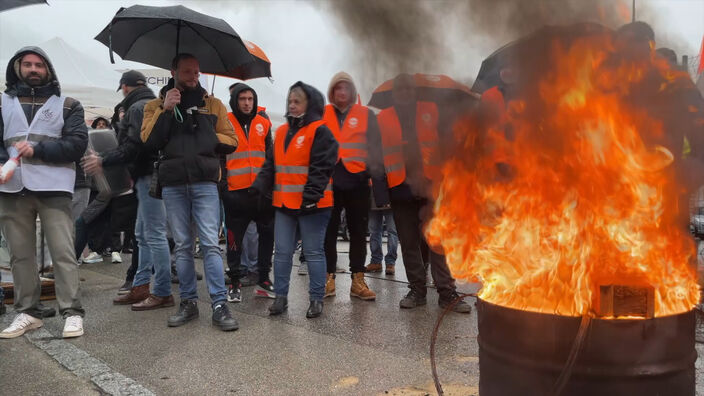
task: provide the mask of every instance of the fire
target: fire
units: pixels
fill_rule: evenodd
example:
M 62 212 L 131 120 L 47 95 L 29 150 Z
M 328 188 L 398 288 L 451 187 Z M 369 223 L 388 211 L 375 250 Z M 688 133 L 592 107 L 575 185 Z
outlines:
M 674 163 L 680 155 L 652 142 L 664 137 L 664 126 L 643 109 L 629 104 L 624 97 L 647 76 L 647 69 L 636 64 L 609 62 L 609 56 L 614 51 L 610 35 L 576 39 L 570 46 L 555 44 L 552 49 L 554 67 L 544 71 L 534 86 L 537 92 L 531 100 L 511 100 L 502 121 L 483 126 L 474 117 L 456 123 L 454 131 L 462 150 L 444 163 L 442 182 L 438 185 L 434 216 L 426 230 L 430 243 L 443 248 L 452 272 L 457 279 L 482 281 L 483 286 L 479 295 L 485 301 L 518 309 L 571 316 L 593 312 L 600 285 L 615 284 L 654 287 L 654 316 L 663 316 L 688 311 L 698 302 L 699 291 L 692 262 L 696 254 L 692 239 L 676 214 L 683 187 L 677 180 Z M 674 72 L 653 56 L 646 61 L 671 83 L 687 75 Z

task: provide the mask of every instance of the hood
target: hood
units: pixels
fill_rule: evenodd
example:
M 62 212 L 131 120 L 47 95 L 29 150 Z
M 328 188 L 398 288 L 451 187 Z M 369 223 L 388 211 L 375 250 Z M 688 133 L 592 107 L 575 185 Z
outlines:
M 251 121 L 256 115 L 258 111 L 258 97 L 256 91 L 249 86 L 243 83 L 237 83 L 232 86 L 232 92 L 230 96 L 229 104 L 231 108 L 232 112 L 240 123 L 241 124 L 248 125 Z M 254 97 L 253 109 L 251 113 L 247 114 L 242 113 L 238 108 L 237 103 L 237 98 L 239 94 L 243 92 L 248 90 L 252 92 Z
M 27 46 L 18 50 L 8 63 L 6 70 L 6 93 L 11 96 L 18 96 L 19 91 L 30 90 L 29 86 L 20 79 L 19 72 L 19 60 L 25 55 L 31 53 L 38 55 L 46 62 L 49 73 L 49 81 L 45 86 L 39 87 L 42 92 L 40 96 L 60 95 L 60 87 L 57 75 L 51 62 L 47 55 L 41 48 L 34 46 Z
M 285 112 L 287 120 L 290 126 L 294 126 L 294 122 L 298 127 L 301 127 L 315 121 L 322 119 L 325 103 L 324 97 L 320 91 L 313 87 L 300 81 L 298 81 L 290 87 L 289 92 L 294 88 L 301 87 L 307 96 L 308 106 L 303 117 L 298 119 L 290 116 L 288 113 L 288 108 L 287 104 Z
M 344 112 L 356 102 L 357 96 L 357 90 L 353 80 L 351 76 L 347 73 L 342 71 L 335 74 L 332 78 L 329 84 L 327 95 L 328 103 L 332 104 L 338 110 Z M 351 102 L 347 108 L 343 109 L 337 108 L 333 101 L 333 89 L 337 83 L 341 82 L 343 81 L 347 82 L 352 86 Z
M 101 116 L 94 119 L 94 120 L 91 124 L 91 128 L 94 129 L 96 129 L 98 122 L 102 120 L 103 121 L 108 125 L 108 129 L 109 128 L 111 124 L 109 120 Z

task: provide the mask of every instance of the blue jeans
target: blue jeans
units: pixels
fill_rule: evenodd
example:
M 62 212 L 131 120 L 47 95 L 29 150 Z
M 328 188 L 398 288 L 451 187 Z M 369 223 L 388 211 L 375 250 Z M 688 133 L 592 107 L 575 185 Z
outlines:
M 189 184 L 163 187 L 162 196 L 167 212 L 167 216 L 175 244 L 174 252 L 176 269 L 178 274 L 180 296 L 181 300 L 192 300 L 197 298 L 195 267 L 193 254 L 194 238 L 192 231 L 192 221 L 195 223 L 203 256 L 205 278 L 213 307 L 219 303 L 226 301 L 226 295 L 227 291 L 224 280 L 223 259 L 218 244 L 218 234 L 220 222 L 220 211 L 219 196 L 217 185 L 211 181 Z
M 300 226 L 302 241 L 302 249 L 307 261 L 309 274 L 309 295 L 311 301 L 322 301 L 325 293 L 326 271 L 326 263 L 324 249 L 324 240 L 327 226 L 333 209 L 329 208 L 304 216 L 297 216 L 291 215 L 281 210 L 276 210 L 274 227 L 275 243 L 274 266 L 274 288 L 277 296 L 288 296 L 293 255 L 296 244 L 296 233 L 297 225 Z
M 148 194 L 152 175 L 139 177 L 136 183 L 136 190 L 138 201 L 138 206 L 135 236 L 138 245 L 139 263 L 133 283 L 135 287 L 149 283 L 153 271 L 155 276 L 152 294 L 161 297 L 171 296 L 170 256 L 169 247 L 166 235 L 166 210 L 163 201 L 152 197 Z
M 257 230 L 257 225 L 255 222 L 251 222 L 248 226 L 241 245 L 242 246 L 241 263 L 241 269 L 243 274 L 250 273 L 258 271 L 258 256 L 259 240 Z
M 370 242 L 371 258 L 370 263 L 382 263 L 383 258 L 386 265 L 394 266 L 397 258 L 397 250 L 399 241 L 393 217 L 393 213 L 391 209 L 383 210 L 371 210 L 369 214 L 369 224 Z M 387 241 L 387 252 L 386 256 L 383 255 L 382 246 L 383 222 L 386 221 L 386 230 L 388 234 Z

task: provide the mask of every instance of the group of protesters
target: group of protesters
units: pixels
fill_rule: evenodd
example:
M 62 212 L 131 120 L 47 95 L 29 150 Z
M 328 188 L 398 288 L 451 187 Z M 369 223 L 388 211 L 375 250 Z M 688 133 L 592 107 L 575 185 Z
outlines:
M 135 234 L 131 267 L 114 303 L 139 311 L 176 306 L 170 283 L 177 281 L 180 299 L 177 311 L 166 320 L 169 327 L 181 326 L 199 316 L 194 250 L 197 240 L 212 310 L 212 324 L 225 332 L 239 328 L 227 304 L 243 301 L 243 287 L 254 286 L 253 297 L 272 298 L 269 315 L 282 315 L 287 309 L 294 253 L 301 243 L 299 273 L 309 274 L 309 306 L 305 314 L 308 319 L 322 316 L 324 299 L 336 295 L 338 231 L 343 210 L 349 235 L 350 297 L 372 302 L 377 296 L 365 281 L 365 272 L 395 273 L 395 236 L 400 244 L 409 290 L 399 303 L 400 308 L 412 309 L 426 304 L 429 266 L 440 307 L 460 313 L 471 313 L 471 307 L 460 299 L 444 256 L 427 244 L 422 228 L 432 212 L 434 196 L 432 181 L 439 178 L 440 143 L 452 141 L 447 110 L 421 96 L 413 76 L 401 73 L 393 80 L 389 106 L 376 113 L 359 103 L 354 79 L 343 71 L 331 77 L 326 99 L 319 90 L 299 80 L 288 89 L 285 123 L 272 132 L 272 124 L 254 89 L 240 82 L 230 87 L 229 109 L 199 85 L 199 59 L 185 52 L 173 58 L 169 83 L 155 96 L 139 71 L 124 72 L 118 84 L 125 98 L 116 107 L 110 124 L 116 132 L 117 146 L 103 150 L 89 148 L 89 133 L 80 102 L 62 95 L 57 74 L 46 54 L 38 47 L 24 47 L 10 60 L 6 72 L 7 88 L 0 98 L 2 143 L 0 155 L 0 226 L 10 254 L 16 317 L 0 338 L 14 338 L 41 326 L 48 310 L 39 303 L 41 288 L 36 262 L 36 220 L 39 216 L 52 262 L 59 312 L 65 320 L 63 337 L 82 336 L 84 311 L 79 298 L 78 262 L 92 234 Z M 649 59 L 655 34 L 647 24 L 636 22 L 620 28 L 616 35 L 624 60 Z M 696 158 L 702 159 L 704 142 L 693 116 L 680 116 L 687 107 L 672 101 L 670 116 L 677 115 L 689 124 L 667 131 L 666 144 L 672 153 L 682 152 L 683 141 L 688 141 Z M 520 88 L 509 79 L 503 85 L 490 88 L 482 94 L 478 112 L 496 113 L 498 122 Z M 126 176 L 129 181 L 90 193 L 83 178 L 99 179 L 109 174 Z M 384 259 L 380 251 L 382 225 L 385 221 L 392 252 Z M 686 91 L 695 108 L 704 108 L 700 94 L 688 86 Z M 372 261 L 366 266 L 366 231 L 370 231 Z M 220 248 L 221 228 L 225 230 L 226 261 Z M 256 253 L 256 267 L 241 265 Z M 257 243 L 247 241 L 256 227 Z M 499 75 L 512 76 L 509 67 Z M 657 51 L 668 60 L 668 52 Z
M 0 126 L 4 143 L 0 151 L 0 225 L 10 253 L 14 287 L 15 320 L 0 333 L 0 338 L 14 338 L 43 325 L 44 309 L 39 302 L 40 284 L 35 251 L 35 219 L 39 216 L 51 256 L 59 311 L 65 321 L 63 337 L 82 336 L 84 311 L 79 298 L 78 264 L 96 224 L 109 228 L 109 236 L 121 230 L 136 237 L 127 281 L 113 302 L 140 311 L 176 306 L 171 290 L 172 274 L 178 283 L 180 300 L 176 313 L 166 320 L 169 327 L 181 326 L 199 316 L 194 249 L 198 241 L 211 305 L 213 325 L 226 332 L 239 328 L 226 302 L 242 302 L 243 280 L 255 286 L 253 296 L 273 299 L 269 315 L 279 315 L 287 310 L 290 278 L 297 243 L 302 245 L 300 270 L 309 274 L 309 306 L 305 317 L 314 319 L 323 313 L 323 299 L 336 295 L 337 240 L 342 210 L 346 216 L 350 242 L 351 296 L 368 302 L 377 297 L 365 282 L 365 272 L 382 272 L 381 235 L 384 218 L 394 252 L 387 255 L 385 272 L 394 275 L 396 234 L 399 239 L 410 290 L 399 306 L 408 309 L 426 304 L 428 265 L 439 295 L 439 305 L 467 314 L 471 307 L 457 298 L 454 280 L 442 255 L 428 249 L 421 229 L 431 200 L 422 187 L 432 177 L 430 159 L 438 138 L 438 105 L 417 99 L 413 78 L 403 73 L 393 81 L 393 105 L 377 114 L 357 101 L 357 90 L 351 75 L 341 72 L 332 77 L 327 94 L 328 105 L 321 91 L 300 81 L 290 87 L 286 101 L 286 122 L 275 131 L 253 88 L 241 83 L 230 86 L 230 109 L 200 86 L 198 58 L 182 52 L 173 59 L 170 83 L 155 96 L 139 71 L 124 72 L 118 85 L 125 99 L 115 107 L 112 123 L 118 144 L 109 150 L 97 151 L 89 146 L 89 134 L 80 102 L 61 95 L 58 76 L 46 54 L 38 47 L 24 47 L 16 53 L 7 66 L 7 90 L 2 94 Z M 99 189 L 95 194 L 78 193 L 79 179 L 102 176 L 117 169 L 127 169 L 131 182 L 125 188 Z M 251 223 L 258 234 L 256 271 L 242 270 L 244 240 Z M 219 242 L 222 218 L 226 232 L 226 272 Z M 366 231 L 371 230 L 373 261 L 366 266 Z M 94 221 L 98 216 L 108 216 L 107 223 Z M 274 280 L 270 278 L 273 257 Z

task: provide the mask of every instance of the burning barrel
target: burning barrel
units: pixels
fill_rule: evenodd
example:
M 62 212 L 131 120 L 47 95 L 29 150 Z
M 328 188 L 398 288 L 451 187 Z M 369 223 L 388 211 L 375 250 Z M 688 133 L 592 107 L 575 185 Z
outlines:
M 674 396 L 695 394 L 695 318 L 693 310 L 685 313 L 647 319 L 591 319 L 568 380 L 563 388 L 562 395 L 640 395 L 661 395 Z M 480 383 L 479 388 L 481 396 L 549 395 L 554 393 L 556 383 L 566 364 L 581 324 L 581 318 L 525 311 L 497 305 L 478 299 L 478 307 Z

